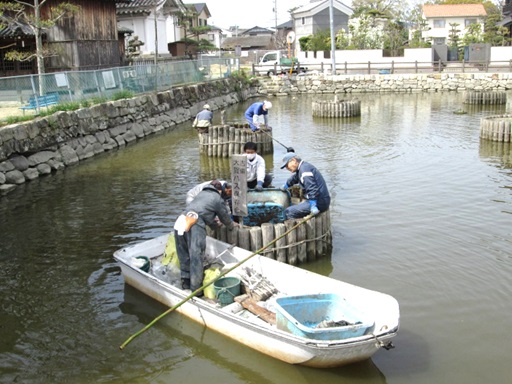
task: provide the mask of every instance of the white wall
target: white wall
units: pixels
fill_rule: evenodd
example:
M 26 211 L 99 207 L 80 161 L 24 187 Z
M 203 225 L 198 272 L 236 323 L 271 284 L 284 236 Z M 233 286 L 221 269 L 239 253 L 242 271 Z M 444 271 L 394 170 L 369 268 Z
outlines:
M 423 32 L 423 38 L 446 38 L 446 42 L 447 44 L 450 33 L 451 28 L 450 24 L 458 23 L 457 29 L 460 30 L 459 34 L 460 38 L 464 36 L 466 32 L 465 21 L 467 19 L 476 19 L 479 24 L 480 22 L 482 31 L 483 31 L 483 22 L 481 18 L 474 16 L 476 17 L 460 17 L 444 18 L 440 17 L 435 19 L 438 20 L 445 19 L 445 28 L 434 28 L 434 23 L 434 17 L 427 20 L 430 30 Z
M 491 47 L 491 61 L 510 61 L 512 58 L 512 46 L 509 46 L 505 47 Z
M 148 16 L 150 17 L 136 17 L 128 19 L 119 20 L 119 25 L 126 27 L 134 31 L 132 36 L 138 36 L 140 41 L 141 41 L 145 44 L 140 47 L 141 54 L 149 54 L 155 52 L 155 25 L 153 15 Z M 157 18 L 158 40 L 158 54 L 167 54 L 169 53 L 167 45 L 169 41 L 167 35 L 166 18 L 162 16 Z
M 376 63 L 389 64 L 393 61 L 396 66 L 400 66 L 400 63 L 413 63 L 417 61 L 420 65 L 432 62 L 432 52 L 431 48 L 411 48 L 404 50 L 404 57 L 383 57 L 383 50 L 337 50 L 335 53 L 336 63 L 339 64 L 346 62 L 350 64 L 371 62 Z M 502 67 L 505 63 L 512 61 L 512 45 L 505 47 L 491 47 L 491 62 L 500 62 L 493 65 Z M 323 62 L 325 64 L 331 64 L 333 59 L 325 58 L 323 52 L 318 52 L 315 60 L 313 52 L 309 52 L 308 59 L 305 52 L 301 51 L 296 55 L 301 64 L 319 64 Z
M 152 15 L 145 19 L 144 20 L 144 27 L 146 38 L 145 45 L 141 47 L 143 49 L 143 53 L 155 53 L 155 21 L 153 15 Z M 158 17 L 157 20 L 158 46 L 158 54 L 165 54 L 169 53 L 167 45 L 168 41 L 167 36 L 166 23 L 166 19 L 163 17 Z
M 421 62 L 431 62 L 432 58 L 432 52 L 431 48 L 416 48 L 412 49 L 404 49 L 404 57 L 383 57 L 383 51 L 379 49 L 369 50 L 335 50 L 335 59 L 336 63 L 364 63 L 369 61 L 375 63 L 390 63 L 393 61 L 396 63 L 404 62 L 411 63 L 416 61 Z M 304 64 L 311 63 L 311 64 L 324 62 L 325 63 L 331 63 L 332 59 L 328 58 L 326 59 L 323 52 L 317 52 L 316 58 L 315 60 L 313 51 L 308 53 L 308 58 L 306 58 L 306 52 L 300 51 L 297 55 L 299 62 Z

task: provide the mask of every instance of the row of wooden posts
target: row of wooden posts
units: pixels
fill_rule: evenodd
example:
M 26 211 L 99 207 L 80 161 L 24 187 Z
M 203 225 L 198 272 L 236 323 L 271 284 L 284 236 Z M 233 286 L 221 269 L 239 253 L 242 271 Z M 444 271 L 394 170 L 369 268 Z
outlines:
M 312 113 L 314 117 L 327 117 L 331 118 L 348 117 L 355 117 L 361 115 L 361 104 L 360 100 L 342 100 L 338 101 L 335 97 L 335 101 L 314 101 L 312 104 Z
M 303 263 L 313 261 L 325 254 L 327 249 L 332 243 L 332 239 L 330 217 L 329 211 L 325 211 L 314 217 L 298 227 L 287 235 L 280 239 L 272 246 L 266 249 L 262 254 L 270 258 L 293 265 L 297 265 Z M 245 226 L 237 227 L 233 230 L 229 231 L 223 226 L 213 231 L 207 227 L 208 235 L 217 239 L 253 252 L 268 244 L 286 232 L 303 219 L 291 219 L 281 223 L 274 224 L 270 223 L 264 223 L 260 226 L 249 227 Z
M 500 142 L 511 142 L 512 134 L 512 114 L 506 114 L 504 115 L 490 116 L 481 119 L 480 130 L 480 138 Z
M 490 91 L 486 92 L 482 91 L 465 91 L 464 94 L 464 103 L 467 104 L 497 105 L 506 104 L 507 98 L 506 92 L 502 91 Z
M 199 133 L 199 144 L 200 152 L 210 157 L 220 157 L 227 158 L 234 154 L 239 154 L 244 153 L 243 148 L 246 142 L 252 141 L 258 145 L 258 154 L 266 154 L 273 153 L 273 144 L 271 128 L 263 128 L 258 131 L 254 132 L 249 128 L 247 124 L 226 124 L 228 125 L 210 126 L 207 133 Z

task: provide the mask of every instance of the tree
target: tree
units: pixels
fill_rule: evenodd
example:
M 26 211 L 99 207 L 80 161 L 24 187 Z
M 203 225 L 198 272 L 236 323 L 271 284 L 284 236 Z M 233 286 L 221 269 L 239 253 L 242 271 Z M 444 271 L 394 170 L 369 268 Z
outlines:
M 402 23 L 394 22 L 389 21 L 385 26 L 383 32 L 383 39 L 384 49 L 388 49 L 392 56 L 398 56 L 399 49 L 403 48 L 408 39 L 408 34 Z
M 374 17 L 367 15 L 361 15 L 360 17 L 349 19 L 350 49 L 376 49 L 383 48 L 383 29 L 382 24 L 376 24 Z
M 355 11 L 354 10 L 354 14 L 357 18 L 360 14 L 365 14 L 372 10 L 378 11 L 381 15 L 385 15 L 391 19 L 402 19 L 404 7 L 403 6 L 403 0 L 352 0 L 352 7 Z
M 302 37 L 299 40 L 300 49 L 303 51 L 330 51 L 330 45 L 331 41 L 330 36 L 330 30 L 323 30 L 311 35 Z
M 136 57 L 139 57 L 141 52 L 140 51 L 140 46 L 144 45 L 145 43 L 139 40 L 139 36 L 135 35 L 128 42 L 127 50 L 126 51 L 126 55 L 129 60 L 131 60 Z
M 49 0 L 33 0 L 33 3 L 19 0 L 14 0 L 11 2 L 0 2 L 0 10 L 3 14 L 4 23 L 8 25 L 18 23 L 22 23 L 30 27 L 34 34 L 36 43 L 36 51 L 34 52 L 12 50 L 6 53 L 5 57 L 7 60 L 26 61 L 36 58 L 37 62 L 38 75 L 40 76 L 45 73 L 44 58 L 56 54 L 43 45 L 42 38 L 43 32 L 54 27 L 58 21 L 66 17 L 71 17 L 80 10 L 80 7 L 70 3 L 64 2 L 54 6 L 48 6 L 47 18 L 42 17 L 42 9 Z M 39 86 L 39 93 L 43 95 L 42 82 L 40 77 Z
M 459 23 L 449 23 L 450 28 L 449 33 L 448 40 L 449 44 L 448 45 L 452 47 L 459 47 L 460 38 L 459 33 L 461 32 L 459 28 L 458 30 Z
M 193 46 L 196 52 L 200 52 L 212 50 L 216 50 L 218 48 L 206 39 L 201 39 L 200 36 L 210 31 L 211 27 L 206 25 L 193 27 L 193 22 L 197 17 L 198 15 L 195 9 L 187 8 L 187 9 L 176 14 L 178 26 L 182 27 L 184 31 L 184 36 L 180 41 L 185 42 L 185 53 L 191 57 L 192 53 L 191 47 Z M 192 39 L 193 36 L 195 40 Z
M 423 38 L 423 32 L 428 31 L 430 28 L 427 21 L 420 15 L 418 19 L 413 23 L 416 25 L 416 29 L 413 31 L 412 36 L 409 42 L 408 46 L 411 48 L 426 48 L 431 47 L 431 43 L 430 38 Z
M 472 23 L 466 28 L 466 32 L 462 39 L 462 44 L 463 46 L 467 46 L 470 44 L 482 43 L 483 41 L 483 34 L 481 24 L 477 23 Z

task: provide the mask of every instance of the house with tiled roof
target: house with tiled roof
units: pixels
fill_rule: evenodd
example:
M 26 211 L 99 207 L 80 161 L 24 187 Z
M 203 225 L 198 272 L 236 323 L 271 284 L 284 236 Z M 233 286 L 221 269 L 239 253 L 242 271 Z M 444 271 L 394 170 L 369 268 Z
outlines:
M 304 5 L 297 8 L 291 12 L 296 37 L 295 41 L 297 52 L 299 49 L 299 39 L 316 33 L 330 29 L 330 0 L 311 0 L 310 3 Z M 353 9 L 344 2 L 337 0 L 332 0 L 333 6 L 333 29 L 336 34 L 341 28 L 348 32 L 348 22 L 350 17 L 353 13 Z
M 105 68 L 123 65 L 124 35 L 130 33 L 130 28 L 124 29 L 120 33 L 116 21 L 116 5 L 127 2 L 132 0 L 74 0 L 73 4 L 80 7 L 80 11 L 68 17 L 59 19 L 53 27 L 42 29 L 42 40 L 49 52 L 58 52 L 58 54 L 48 55 L 44 60 L 45 73 L 71 70 L 86 70 Z M 33 30 L 27 22 L 22 20 L 12 21 L 7 15 L 0 17 L 0 77 L 32 74 L 37 73 L 36 60 L 22 61 L 14 61 L 5 59 L 7 53 L 11 50 L 30 53 L 36 51 L 36 36 Z M 43 17 L 50 12 L 50 8 L 54 2 L 48 2 L 44 3 L 40 1 L 40 10 Z
M 116 10 L 118 25 L 133 31 L 133 36 L 137 36 L 140 41 L 145 43 L 140 48 L 142 54 L 154 54 L 157 50 L 159 55 L 169 53 L 168 47 L 168 43 L 179 40 L 180 36 L 177 36 L 177 29 L 175 15 L 180 12 L 184 12 L 186 8 L 181 0 L 131 0 L 131 1 L 117 4 Z
M 256 26 L 242 31 L 238 29 L 238 33 L 236 36 L 228 37 L 223 41 L 221 47 L 225 50 L 234 50 L 236 46 L 240 46 L 242 51 L 275 49 L 274 38 L 274 30 Z
M 483 4 L 426 4 L 422 6 L 423 17 L 427 22 L 429 29 L 423 32 L 423 38 L 431 41 L 433 45 L 445 44 L 449 43 L 450 30 L 454 24 L 457 24 L 456 28 L 460 31 L 458 36 L 462 38 L 465 34 L 469 25 L 475 23 L 479 23 L 483 32 L 484 26 L 484 20 L 487 14 Z
M 178 27 L 178 30 L 176 38 L 177 41 L 185 38 L 197 38 L 191 36 L 190 31 L 191 28 L 204 27 L 208 27 L 208 20 L 211 16 L 211 14 L 206 4 L 207 3 L 191 3 L 189 4 L 183 4 L 186 8 L 186 13 L 189 17 L 186 26 L 182 24 Z M 213 34 L 208 37 L 208 33 L 206 33 L 198 36 L 201 39 L 206 39 L 213 43 L 215 42 L 210 39 L 215 38 Z

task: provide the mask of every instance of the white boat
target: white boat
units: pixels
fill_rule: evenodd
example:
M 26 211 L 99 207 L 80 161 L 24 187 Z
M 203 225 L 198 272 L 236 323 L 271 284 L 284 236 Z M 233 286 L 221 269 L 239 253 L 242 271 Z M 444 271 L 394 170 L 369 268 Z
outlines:
M 322 368 L 339 366 L 368 359 L 381 348 L 392 349 L 391 339 L 399 332 L 399 306 L 397 301 L 389 295 L 343 282 L 258 255 L 252 256 L 251 252 L 208 237 L 206 254 L 208 259 L 229 269 L 242 260 L 249 259 L 238 267 L 229 272 L 225 277 L 238 277 L 250 288 L 257 289 L 258 279 L 275 288 L 274 294 L 265 301 L 259 303 L 269 313 L 276 313 L 277 322 L 268 322 L 236 302 L 224 306 L 214 300 L 194 297 L 178 307 L 175 311 L 221 334 L 262 353 L 288 363 Z M 171 308 L 186 299 L 190 293 L 157 276 L 152 271 L 146 272 L 141 269 L 139 256 L 146 256 L 156 266 L 162 258 L 169 237 L 165 235 L 115 251 L 114 256 L 119 263 L 126 283 Z M 318 303 L 323 303 L 331 308 L 314 320 L 310 318 L 312 312 L 318 312 Z M 345 312 L 349 321 L 341 323 L 338 312 Z M 253 277 L 248 279 L 248 272 Z

